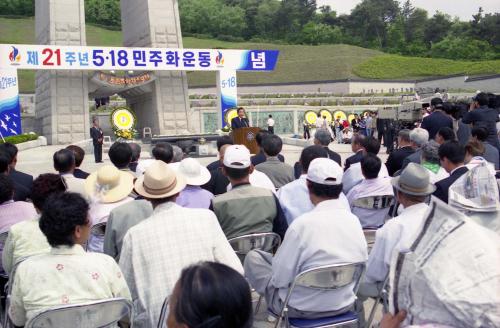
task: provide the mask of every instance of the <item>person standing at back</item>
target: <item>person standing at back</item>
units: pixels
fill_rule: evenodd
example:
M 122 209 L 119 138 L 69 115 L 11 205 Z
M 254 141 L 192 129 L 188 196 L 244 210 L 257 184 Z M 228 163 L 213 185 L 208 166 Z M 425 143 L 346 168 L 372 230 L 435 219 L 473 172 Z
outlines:
M 453 120 L 449 116 L 445 114 L 444 109 L 443 102 L 441 98 L 433 98 L 431 101 L 431 105 L 432 113 L 423 119 L 421 126 L 421 128 L 426 129 L 429 133 L 429 140 L 434 139 L 439 129 L 443 127 L 447 127 L 453 130 Z
M 463 117 L 462 122 L 466 124 L 471 124 L 475 127 L 484 127 L 488 132 L 488 136 L 486 141 L 495 147 L 500 151 L 500 143 L 498 138 L 496 124 L 499 120 L 499 114 L 497 110 L 498 109 L 488 108 L 489 100 L 489 96 L 485 93 L 481 92 L 474 97 L 474 102 L 471 104 L 470 109 Z
M 102 152 L 103 136 L 103 132 L 100 127 L 99 125 L 99 121 L 97 117 L 93 117 L 92 121 L 93 125 L 90 130 L 90 135 L 92 139 L 94 150 L 94 155 L 96 164 L 97 163 L 102 163 Z
M 269 114 L 267 122 L 268 130 L 269 133 L 274 134 L 274 128 L 275 122 L 271 114 L 270 116 Z

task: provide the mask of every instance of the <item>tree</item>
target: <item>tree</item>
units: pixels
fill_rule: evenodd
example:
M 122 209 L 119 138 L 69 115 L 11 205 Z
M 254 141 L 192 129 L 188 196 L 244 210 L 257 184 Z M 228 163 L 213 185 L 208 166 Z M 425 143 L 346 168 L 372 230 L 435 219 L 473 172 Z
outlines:
M 452 23 L 449 15 L 437 11 L 433 17 L 427 22 L 424 33 L 424 40 L 427 45 L 431 48 L 432 43 L 438 42 L 442 40 L 447 36 L 448 32 L 451 27 Z
M 493 47 L 486 41 L 465 38 L 449 37 L 451 36 L 445 38 L 441 41 L 433 44 L 430 53 L 431 57 L 437 57 L 453 59 L 484 60 L 495 58 Z
M 303 28 L 299 37 L 299 42 L 312 45 L 341 43 L 342 38 L 342 33 L 339 27 L 332 27 L 326 24 L 321 23 L 309 22 Z

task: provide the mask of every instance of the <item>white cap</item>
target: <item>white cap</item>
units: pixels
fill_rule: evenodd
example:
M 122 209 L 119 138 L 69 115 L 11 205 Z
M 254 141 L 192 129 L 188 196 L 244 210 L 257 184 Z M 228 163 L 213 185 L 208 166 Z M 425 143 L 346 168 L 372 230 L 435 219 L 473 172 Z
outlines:
M 241 169 L 250 167 L 251 163 L 250 156 L 251 158 L 250 151 L 243 145 L 231 145 L 226 149 L 223 162 L 224 166 L 231 168 Z
M 334 161 L 330 159 L 326 158 L 315 158 L 310 164 L 307 174 L 307 180 L 316 183 L 324 185 L 340 185 L 342 182 L 343 171 L 341 167 Z

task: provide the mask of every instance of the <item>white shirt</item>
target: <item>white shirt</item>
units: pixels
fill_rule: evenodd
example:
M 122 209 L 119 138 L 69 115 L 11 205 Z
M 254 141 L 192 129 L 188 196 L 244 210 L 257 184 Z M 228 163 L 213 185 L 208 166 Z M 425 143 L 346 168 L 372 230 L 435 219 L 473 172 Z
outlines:
M 400 215 L 389 221 L 381 228 L 377 230 L 376 235 L 375 243 L 369 256 L 365 278 L 367 282 L 380 282 L 384 281 L 388 273 L 393 254 L 408 250 L 421 228 L 425 218 L 425 214 L 430 206 L 424 203 L 419 203 L 405 208 Z
M 141 176 L 149 166 L 153 163 L 154 163 L 155 159 L 142 159 L 138 161 L 138 164 L 136 168 L 136 172 L 135 172 L 137 177 Z
M 264 173 L 257 170 L 254 170 L 249 176 L 249 181 L 251 185 L 255 187 L 259 187 L 273 191 L 273 193 L 276 193 L 276 189 L 273 183 L 268 176 Z M 228 191 L 232 190 L 232 185 L 229 183 L 226 189 Z
M 275 122 L 274 119 L 270 118 L 268 118 L 267 123 L 268 126 L 270 127 L 274 127 Z
M 323 127 L 324 119 L 322 117 L 318 117 L 315 124 L 316 128 L 318 128 L 318 129 Z
M 72 174 L 61 174 L 61 176 L 64 180 L 65 183 L 67 187 L 67 191 L 77 193 L 79 194 L 86 199 L 88 199 L 87 192 L 86 194 L 84 183 L 85 185 L 85 181 L 86 180 L 77 178 Z
M 135 310 L 134 326 L 138 328 L 145 328 L 156 327 L 164 300 L 171 294 L 183 268 L 201 261 L 213 261 L 223 263 L 243 274 L 243 269 L 241 263 L 228 242 L 213 212 L 205 209 L 193 209 L 181 207 L 171 202 L 160 205 L 155 209 L 152 216 L 133 227 L 125 234 L 119 263 L 131 292 Z
M 340 200 L 328 200 L 320 203 L 311 211 L 297 218 L 288 228 L 283 242 L 272 261 L 272 276 L 270 285 L 279 289 L 280 298 L 284 300 L 288 291 L 288 286 L 300 272 L 319 266 L 344 263 L 363 262 L 367 260 L 367 244 L 359 221 Z M 337 310 L 354 303 L 356 298 L 351 285 L 343 288 L 327 292 L 297 287 L 292 295 L 289 303 L 293 308 L 304 311 L 324 312 Z
M 360 162 L 349 165 L 351 166 L 349 168 L 344 174 L 342 180 L 343 186 L 343 190 L 346 194 L 356 185 L 361 182 L 364 178 L 362 174 L 361 166 Z M 389 173 L 385 164 L 382 164 L 380 171 L 378 175 L 379 178 L 389 177 Z
M 283 186 L 278 190 L 277 195 L 286 218 L 289 225 L 298 217 L 313 210 L 314 206 L 310 199 L 306 180 L 307 174 L 301 174 L 300 178 Z M 345 208 L 349 208 L 349 204 L 345 195 L 341 193 L 338 199 L 344 204 Z
M 362 198 L 374 196 L 384 196 L 388 195 L 393 196 L 394 194 L 390 177 L 384 177 L 386 178 L 365 179 L 351 189 L 347 195 L 347 199 L 351 207 L 352 213 L 357 216 L 360 222 L 363 227 L 377 227 L 383 225 L 387 214 L 389 210 L 389 207 L 382 209 L 370 209 L 355 207 L 353 204 L 355 200 Z

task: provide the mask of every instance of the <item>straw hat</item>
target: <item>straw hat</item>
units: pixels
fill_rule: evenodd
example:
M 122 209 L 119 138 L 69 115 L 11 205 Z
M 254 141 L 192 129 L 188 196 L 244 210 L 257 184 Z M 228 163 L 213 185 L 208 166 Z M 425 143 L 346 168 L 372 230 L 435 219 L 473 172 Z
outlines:
M 173 169 L 182 174 L 185 178 L 187 185 L 200 186 L 206 184 L 210 180 L 211 176 L 207 168 L 201 165 L 196 159 L 190 158 L 185 158 L 180 163 L 176 163 L 170 165 Z
M 185 179 L 182 175 L 177 173 L 167 164 L 162 161 L 155 160 L 146 170 L 144 174 L 137 179 L 135 183 L 135 191 L 146 198 L 155 199 L 166 198 L 176 194 L 183 190 L 186 185 Z
M 391 182 L 394 188 L 406 194 L 417 196 L 426 196 L 431 194 L 437 189 L 434 185 L 430 183 L 430 176 L 428 172 L 425 168 L 418 164 L 414 163 L 410 163 L 402 172 L 400 176 L 392 178 Z
M 92 198 L 97 198 L 104 203 L 113 203 L 121 200 L 127 197 L 133 191 L 133 181 L 134 177 L 128 172 L 118 170 L 116 167 L 109 165 L 105 165 L 95 172 L 94 172 L 87 177 L 85 181 L 85 192 Z

